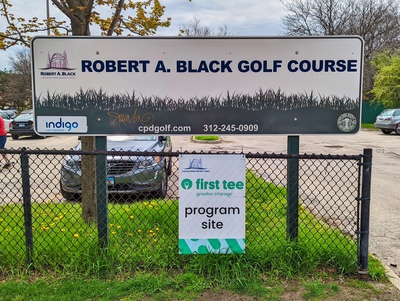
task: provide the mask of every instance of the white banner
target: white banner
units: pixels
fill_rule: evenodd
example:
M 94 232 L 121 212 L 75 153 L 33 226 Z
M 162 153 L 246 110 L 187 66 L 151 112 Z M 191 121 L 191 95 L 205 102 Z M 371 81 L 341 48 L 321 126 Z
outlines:
M 204 253 L 244 253 L 245 231 L 245 155 L 217 155 L 197 154 L 195 155 L 181 155 L 179 161 L 180 168 L 179 173 L 179 246 L 181 254 Z

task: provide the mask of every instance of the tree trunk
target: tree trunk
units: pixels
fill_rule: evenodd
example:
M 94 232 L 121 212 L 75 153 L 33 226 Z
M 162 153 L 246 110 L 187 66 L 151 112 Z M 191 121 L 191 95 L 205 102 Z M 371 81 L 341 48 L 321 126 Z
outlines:
M 82 193 L 82 217 L 86 224 L 97 224 L 97 204 L 96 161 L 96 156 L 82 156 L 82 175 L 81 179 Z M 88 22 L 90 14 L 87 16 L 83 10 L 75 9 L 71 14 L 71 27 L 73 36 L 90 36 L 89 22 Z M 85 151 L 92 151 L 96 149 L 95 144 L 95 137 L 91 136 L 81 136 L 82 150 Z
M 90 33 L 89 24 L 85 18 L 84 14 L 78 12 L 75 16 L 75 18 L 71 19 L 71 23 L 72 35 L 77 36 L 90 36 Z

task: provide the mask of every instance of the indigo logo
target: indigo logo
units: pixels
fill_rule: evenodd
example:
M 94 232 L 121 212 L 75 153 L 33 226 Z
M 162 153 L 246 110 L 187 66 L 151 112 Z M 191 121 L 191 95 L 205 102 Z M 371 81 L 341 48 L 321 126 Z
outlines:
M 45 134 L 52 133 L 87 133 L 87 116 L 37 116 L 37 132 Z
M 47 129 L 67 129 L 67 131 L 71 131 L 71 129 L 75 129 L 79 126 L 77 122 L 64 122 L 62 118 L 60 118 L 59 121 L 55 122 L 49 121 L 51 122 L 46 122 L 46 125 L 45 125 Z

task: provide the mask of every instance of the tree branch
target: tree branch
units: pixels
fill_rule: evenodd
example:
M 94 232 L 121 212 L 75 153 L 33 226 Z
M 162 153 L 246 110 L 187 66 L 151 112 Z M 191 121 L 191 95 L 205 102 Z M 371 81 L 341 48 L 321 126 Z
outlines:
M 122 12 L 122 7 L 125 1 L 126 0 L 119 0 L 119 1 L 115 9 L 115 12 L 111 23 L 106 35 L 109 36 L 111 36 L 113 33 L 118 21 L 120 20 L 121 10 Z
M 72 19 L 71 13 L 70 10 L 59 1 L 57 0 L 51 0 L 54 5 L 63 13 L 65 14 L 67 18 Z

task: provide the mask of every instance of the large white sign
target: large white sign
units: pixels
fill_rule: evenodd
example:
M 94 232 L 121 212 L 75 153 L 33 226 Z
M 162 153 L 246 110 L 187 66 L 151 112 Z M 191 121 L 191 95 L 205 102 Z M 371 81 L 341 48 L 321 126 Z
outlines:
M 216 155 L 206 154 L 186 155 L 180 155 L 179 163 L 179 254 L 202 254 L 215 253 L 219 254 L 236 253 L 244 253 L 245 246 L 245 155 Z
M 241 134 L 356 133 L 360 126 L 360 118 L 363 57 L 363 39 L 355 36 L 329 36 L 319 37 L 186 38 L 78 37 L 35 37 L 32 42 L 33 80 L 34 107 L 36 116 L 87 116 L 88 135 L 126 134 Z

